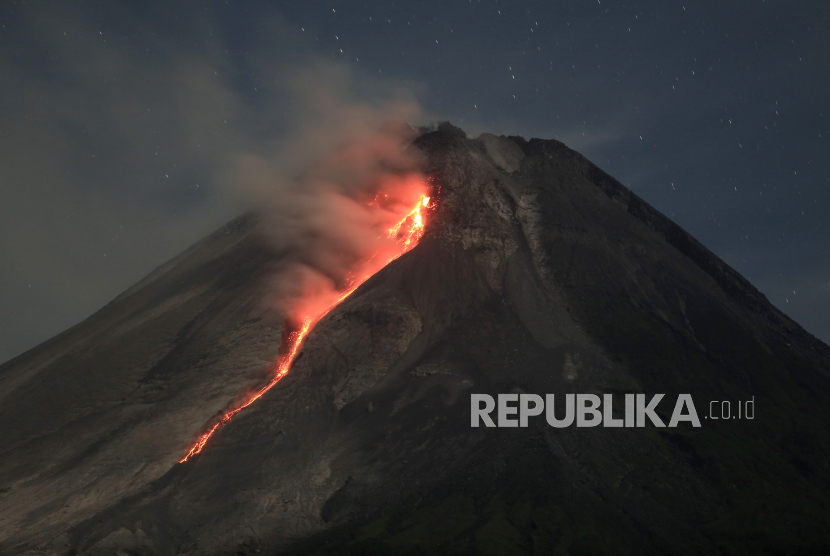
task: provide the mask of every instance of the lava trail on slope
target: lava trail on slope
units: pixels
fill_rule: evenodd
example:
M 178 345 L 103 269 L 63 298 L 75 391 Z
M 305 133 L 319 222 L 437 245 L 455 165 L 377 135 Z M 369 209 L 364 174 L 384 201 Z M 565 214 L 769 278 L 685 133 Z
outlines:
M 416 246 L 425 232 L 425 213 L 435 207 L 430 196 L 421 195 L 414 207 L 399 221 L 387 230 L 388 237 L 394 241 L 394 250 L 374 254 L 368 259 L 361 262 L 362 273 L 352 273 L 346 280 L 345 285 L 334 302 L 302 315 L 289 317 L 285 323 L 285 331 L 292 330 L 287 335 L 284 331 L 277 359 L 273 367 L 273 375 L 267 384 L 249 395 L 232 401 L 218 417 L 210 421 L 203 432 L 198 434 L 191 446 L 179 463 L 184 463 L 201 452 L 213 434 L 222 426 L 230 421 L 236 414 L 256 401 L 275 385 L 289 372 L 303 342 L 317 323 L 375 273 Z

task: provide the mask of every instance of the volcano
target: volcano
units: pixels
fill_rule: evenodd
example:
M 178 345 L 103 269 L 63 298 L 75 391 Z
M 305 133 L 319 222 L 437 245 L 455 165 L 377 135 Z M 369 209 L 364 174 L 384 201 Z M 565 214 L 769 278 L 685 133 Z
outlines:
M 254 213 L 238 218 L 147 276 L 88 319 L 0 367 L 0 553 L 44 555 L 453 554 L 824 554 L 830 552 L 830 437 L 830 349 L 770 304 L 758 290 L 691 236 L 592 163 L 558 141 L 487 135 L 472 139 L 448 123 L 413 140 L 436 193 L 419 243 L 376 273 L 323 317 L 307 335 L 284 378 L 214 432 L 198 454 L 182 462 L 200 430 L 221 417 L 234 397 L 265 385 L 288 331 L 285 317 L 263 307 L 269 272 L 279 257 L 263 238 Z M 471 394 L 612 395 L 621 417 L 624 394 L 691 394 L 701 419 L 701 427 L 550 427 L 542 415 L 529 420 L 528 427 L 471 427 Z M 655 413 L 668 423 L 672 408 L 663 401 Z

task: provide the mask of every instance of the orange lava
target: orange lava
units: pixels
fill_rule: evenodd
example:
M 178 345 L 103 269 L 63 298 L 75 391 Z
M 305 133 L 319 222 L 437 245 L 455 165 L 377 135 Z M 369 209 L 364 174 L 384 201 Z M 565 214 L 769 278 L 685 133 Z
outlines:
M 409 214 L 393 226 L 388 231 L 390 237 L 401 237 L 405 248 L 405 252 L 415 246 L 424 234 L 424 224 L 422 210 L 429 208 L 430 197 L 424 195 L 421 200 Z M 403 226 L 404 232 L 400 232 Z M 404 225 L 409 224 L 409 226 Z
M 429 196 L 422 195 L 414 208 L 392 227 L 388 229 L 388 237 L 395 240 L 395 249 L 383 253 L 378 261 L 374 261 L 377 257 L 373 256 L 371 265 L 363 265 L 365 274 L 348 277 L 346 284 L 335 301 L 298 318 L 301 324 L 299 329 L 290 333 L 285 341 L 283 354 L 279 357 L 274 374 L 267 384 L 254 392 L 239 406 L 225 410 L 220 419 L 196 438 L 192 446 L 179 463 L 183 463 L 200 453 L 212 435 L 223 425 L 229 422 L 236 414 L 256 401 L 288 374 L 303 342 L 314 327 L 321 319 L 379 270 L 412 249 L 422 237 L 425 231 L 424 212 L 432 207 Z

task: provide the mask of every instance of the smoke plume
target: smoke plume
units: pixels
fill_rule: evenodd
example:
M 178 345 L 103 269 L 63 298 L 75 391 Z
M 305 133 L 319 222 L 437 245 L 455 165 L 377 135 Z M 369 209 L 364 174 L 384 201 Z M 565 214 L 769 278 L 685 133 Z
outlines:
M 406 147 L 416 134 L 406 123 L 418 114 L 418 107 L 414 102 L 399 95 L 378 102 L 358 101 L 352 93 L 350 75 L 341 67 L 320 66 L 295 76 L 289 84 L 295 109 L 292 133 L 268 152 L 239 156 L 230 172 L 234 182 L 254 203 L 261 214 L 265 233 L 280 257 L 273 279 L 275 306 L 295 322 L 308 318 L 315 319 L 349 290 L 406 250 L 405 239 L 396 227 L 402 223 L 409 228 L 408 216 L 428 192 L 427 181 L 418 169 L 418 161 Z

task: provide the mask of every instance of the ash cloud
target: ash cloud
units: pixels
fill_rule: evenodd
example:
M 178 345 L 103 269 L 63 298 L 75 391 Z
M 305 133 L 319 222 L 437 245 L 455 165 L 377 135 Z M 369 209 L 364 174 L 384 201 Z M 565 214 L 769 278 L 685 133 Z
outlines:
M 84 319 L 161 264 L 250 207 L 265 207 L 266 222 L 281 220 L 279 182 L 288 194 L 296 194 L 296 177 L 343 144 L 372 146 L 372 135 L 386 120 L 413 118 L 417 110 L 397 85 L 313 58 L 314 41 L 271 9 L 261 6 L 247 16 L 244 32 L 228 23 L 240 10 L 227 4 L 143 5 L 45 2 L 36 7 L 20 3 L 3 7 L 6 25 L 0 34 L 0 64 L 5 80 L 0 92 L 0 227 L 0 313 L 9 316 L 0 322 L 0 363 Z M 369 167 L 341 167 L 331 158 L 329 167 L 351 175 L 351 183 L 373 174 Z M 393 156 L 361 152 L 361 159 L 388 159 L 399 170 L 409 164 Z M 354 199 L 357 191 L 337 176 L 324 179 L 341 184 L 341 196 Z M 270 175 L 280 175 L 280 182 L 258 181 Z M 281 226 L 273 224 L 268 237 L 275 237 Z M 326 276 L 339 277 L 326 264 Z M 302 229 L 294 223 L 286 231 Z
M 320 63 L 294 75 L 289 86 L 296 110 L 288 138 L 273 145 L 271 153 L 249 153 L 238 156 L 228 171 L 227 180 L 252 201 L 262 217 L 262 229 L 280 258 L 273 275 L 273 297 L 269 302 L 294 319 L 317 316 L 334 303 L 341 294 L 378 270 L 401 252 L 401 239 L 390 233 L 390 228 L 403 221 L 428 191 L 427 182 L 419 170 L 419 161 L 408 145 L 417 134 L 406 122 L 418 116 L 419 108 L 410 96 L 399 92 L 371 101 L 360 100 L 354 91 L 354 77 L 345 67 Z

